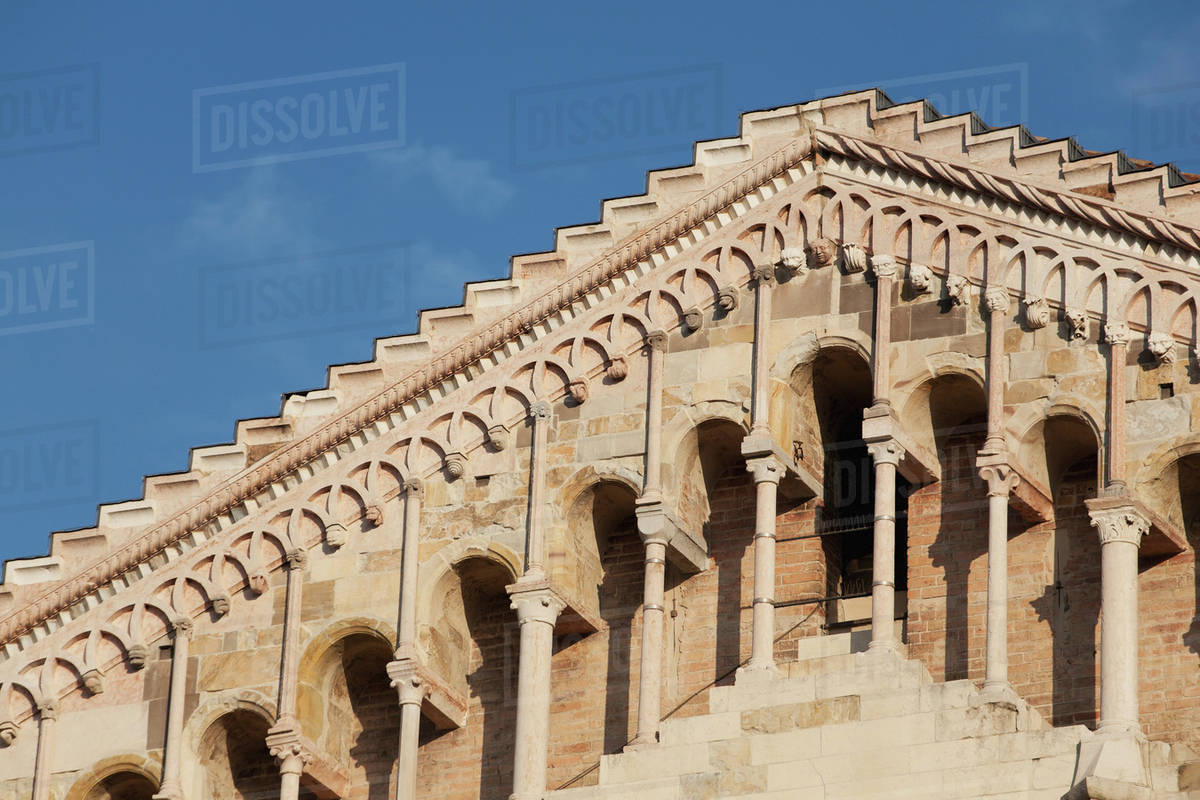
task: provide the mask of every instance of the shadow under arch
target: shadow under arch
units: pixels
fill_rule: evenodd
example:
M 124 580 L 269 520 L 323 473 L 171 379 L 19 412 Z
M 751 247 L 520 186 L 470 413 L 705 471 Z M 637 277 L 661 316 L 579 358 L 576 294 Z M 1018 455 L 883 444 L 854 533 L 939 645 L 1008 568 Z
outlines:
M 202 788 L 199 800 L 263 800 L 278 796 L 280 779 L 278 768 L 268 752 L 265 740 L 271 721 L 261 714 L 246 708 L 238 708 L 220 715 L 207 728 L 201 736 L 197 755 L 202 769 Z M 301 797 L 314 797 L 302 791 Z
M 62 800 L 151 800 L 157 791 L 160 780 L 160 769 L 158 764 L 141 755 L 127 755 L 104 759 L 77 780 Z
M 975 373 L 946 369 L 916 387 L 906 402 L 900 420 L 906 432 L 918 444 L 935 453 L 940 465 L 941 480 L 911 491 L 907 499 L 907 525 L 909 560 L 915 564 L 929 563 L 943 572 L 942 582 L 922 577 L 920 598 L 910 597 L 908 627 L 933 673 L 940 665 L 943 681 L 982 676 L 984 636 L 972 634 L 971 616 L 985 612 L 971 606 L 972 582 L 978 596 L 987 577 L 981 569 L 972 577 L 972 565 L 987 552 L 987 495 L 975 467 L 975 458 L 986 437 L 987 405 L 982 383 Z M 1010 532 L 1014 521 L 1010 513 Z
M 1030 532 L 1047 536 L 1051 563 L 1043 593 L 1029 601 L 1038 621 L 1049 625 L 1051 671 L 1048 713 L 1054 725 L 1087 724 L 1096 722 L 1097 630 L 1100 608 L 1099 566 L 1100 555 L 1098 538 L 1091 526 L 1085 500 L 1095 496 L 1100 476 L 1100 435 L 1093 420 L 1074 409 L 1057 406 L 1023 435 L 1017 456 L 1030 477 L 1050 490 L 1054 513 L 1052 521 L 1032 527 Z M 1010 654 L 1036 645 L 1036 636 L 1011 646 Z M 1018 690 L 1045 695 L 1044 687 L 1018 685 Z M 1047 653 L 1039 651 L 1026 654 L 1044 663 Z

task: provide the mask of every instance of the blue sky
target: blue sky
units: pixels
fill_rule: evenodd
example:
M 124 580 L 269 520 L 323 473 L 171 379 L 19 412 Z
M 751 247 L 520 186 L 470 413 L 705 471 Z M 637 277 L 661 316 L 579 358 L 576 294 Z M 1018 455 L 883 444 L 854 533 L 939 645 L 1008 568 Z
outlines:
M 595 221 L 601 199 L 642 193 L 646 171 L 690 162 L 693 140 L 737 134 L 738 113 L 805 100 L 829 92 L 881 84 L 897 99 L 936 94 L 944 112 L 978 107 L 990 124 L 1024 121 L 1037 136 L 1075 136 L 1089 149 L 1117 149 L 1200 173 L 1200 17 L 1188 3 L 1086 2 L 777 4 L 490 4 L 442 11 L 430 4 L 266 2 L 43 4 L 9 1 L 0 12 L 0 358 L 4 368 L 0 431 L 0 558 L 44 554 L 50 532 L 94 525 L 97 504 L 140 497 L 143 475 L 185 470 L 190 447 L 231 441 L 237 419 L 278 414 L 281 394 L 324 386 L 326 365 L 370 359 L 373 338 L 411 331 L 417 309 L 461 303 L 463 282 L 507 275 L 510 255 L 552 248 L 554 227 Z M 288 140 L 280 99 L 320 97 L 303 138 Z M 264 100 L 261 133 L 260 145 L 238 138 L 238 109 Z

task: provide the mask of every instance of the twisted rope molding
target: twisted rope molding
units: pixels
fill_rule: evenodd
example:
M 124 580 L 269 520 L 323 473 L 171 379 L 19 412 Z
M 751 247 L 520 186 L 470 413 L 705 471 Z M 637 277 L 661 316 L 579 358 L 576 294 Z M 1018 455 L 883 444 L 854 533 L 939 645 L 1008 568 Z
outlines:
M 739 201 L 813 154 L 813 138 L 806 136 L 791 141 L 659 223 L 611 249 L 555 287 L 481 331 L 467 336 L 428 363 L 301 439 L 268 456 L 265 461 L 232 478 L 193 505 L 59 583 L 25 606 L 0 619 L 0 644 L 8 644 L 48 620 L 64 612 L 99 588 L 152 558 L 342 442 L 488 356 L 621 273 Z
M 1037 186 L 1014 178 L 996 175 L 979 168 L 953 163 L 828 129 L 817 129 L 814 134 L 818 148 L 885 167 L 896 168 L 930 179 L 942 181 L 961 188 L 997 196 L 1012 203 L 1031 207 L 1129 233 L 1153 242 L 1165 243 L 1200 255 L 1200 229 L 1143 212 L 1128 211 L 1101 199 Z

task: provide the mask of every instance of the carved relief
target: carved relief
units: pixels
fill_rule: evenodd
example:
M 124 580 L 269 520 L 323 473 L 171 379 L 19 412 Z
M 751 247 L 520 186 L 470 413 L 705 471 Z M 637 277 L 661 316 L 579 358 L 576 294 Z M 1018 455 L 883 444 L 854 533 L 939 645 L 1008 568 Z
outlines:
M 910 265 L 908 275 L 910 287 L 915 294 L 923 294 L 930 291 L 933 283 L 933 272 L 926 266 L 918 264 Z
M 1025 318 L 1027 325 L 1034 330 L 1046 327 L 1050 320 L 1050 309 L 1049 305 L 1044 297 L 1036 296 L 1026 298 Z
M 849 243 L 842 246 L 842 260 L 843 268 L 846 273 L 860 273 L 865 271 L 868 263 L 868 257 L 864 249 L 859 244 Z
M 952 306 L 968 305 L 970 300 L 971 286 L 968 280 L 964 276 L 952 274 L 948 276 L 945 283 L 947 298 Z
M 615 382 L 623 381 L 628 376 L 628 365 L 625 356 L 616 356 L 610 360 L 606 369 L 606 374 L 609 379 Z
M 780 262 L 790 275 L 795 275 L 802 276 L 807 273 L 809 266 L 807 254 L 803 248 L 786 248 L 781 251 Z
M 809 246 L 809 262 L 812 267 L 819 267 L 828 266 L 833 263 L 837 250 L 836 244 L 832 240 L 822 237 L 812 241 Z
M 1160 364 L 1169 365 L 1175 363 L 1176 358 L 1175 338 L 1169 334 L 1160 332 L 1152 332 L 1147 339 L 1147 348 Z
M 1090 333 L 1089 315 L 1085 309 L 1069 308 L 1064 309 L 1065 318 L 1070 328 L 1071 334 L 1071 339 L 1075 341 L 1086 341 Z

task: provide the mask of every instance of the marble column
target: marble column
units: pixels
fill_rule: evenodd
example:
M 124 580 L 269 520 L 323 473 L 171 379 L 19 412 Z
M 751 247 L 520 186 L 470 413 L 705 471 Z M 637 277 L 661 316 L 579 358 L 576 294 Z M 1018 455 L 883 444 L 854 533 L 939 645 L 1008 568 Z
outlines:
M 751 657 L 744 669 L 748 671 L 775 671 L 775 663 L 773 650 L 775 627 L 775 579 L 776 513 L 778 485 L 784 473 L 784 465 L 774 456 L 747 459 L 747 469 L 753 476 L 756 488 L 754 551 L 754 595 L 752 603 L 752 640 Z
M 775 281 L 775 269 L 773 265 L 759 265 L 754 268 L 752 277 L 755 283 L 755 294 L 756 300 L 754 326 L 751 425 L 748 438 L 753 440 L 770 438 L 768 413 L 769 405 L 769 336 L 772 302 L 772 287 Z
M 654 331 L 647 335 L 648 381 L 645 458 L 642 494 L 637 503 L 639 530 L 645 548 L 638 714 L 636 734 L 629 747 L 636 748 L 657 742 L 661 715 L 662 650 L 664 617 L 666 556 L 668 537 L 660 528 L 650 533 L 642 523 L 647 515 L 664 514 L 661 484 L 662 378 L 667 336 L 663 331 Z
M 994 456 L 981 456 L 979 470 L 980 475 L 987 485 L 988 499 L 988 542 L 986 668 L 983 690 L 985 697 L 996 700 L 1014 700 L 1016 695 L 1008 679 L 1008 585 L 1007 554 L 1009 498 L 1019 479 L 1007 462 L 1005 454 L 1000 454 L 999 460 Z
M 896 523 L 895 492 L 897 467 L 905 450 L 893 439 L 868 442 L 867 448 L 873 460 L 875 485 L 873 534 L 872 624 L 869 651 L 892 652 L 896 651 L 895 632 L 895 533 Z
M 530 406 L 529 413 L 533 428 L 531 455 L 529 498 L 524 575 L 544 575 L 545 546 L 544 523 L 543 517 L 544 505 L 547 442 L 552 413 L 550 405 L 544 401 L 537 401 Z
M 1125 384 L 1127 348 L 1131 335 L 1130 329 L 1123 323 L 1106 322 L 1104 328 L 1104 342 L 1109 345 L 1108 408 L 1108 421 L 1106 441 L 1106 494 L 1122 494 L 1125 489 L 1125 409 L 1126 391 Z
M 300 742 L 299 725 L 296 717 L 298 682 L 298 666 L 300 651 L 300 622 L 303 603 L 304 569 L 307 563 L 307 552 L 302 548 L 295 548 L 287 553 L 285 560 L 287 574 L 284 623 L 279 685 L 277 720 L 268 732 L 268 746 L 279 765 L 281 778 L 280 800 L 296 800 L 299 792 L 300 776 L 308 759 Z
M 987 434 L 983 448 L 983 452 L 994 453 L 1004 452 L 1007 446 L 1004 434 L 1004 390 L 1005 380 L 1004 357 L 1004 342 L 1007 314 L 1010 307 L 1010 298 L 1007 290 L 1001 287 L 993 287 L 985 290 L 984 301 L 988 313 L 987 386 Z
M 875 275 L 874 331 L 872 357 L 873 393 L 873 409 L 890 408 L 890 340 L 891 300 L 893 284 L 897 268 L 895 258 L 884 253 L 870 257 L 871 268 Z
M 396 797 L 400 800 L 415 797 L 421 707 L 429 687 L 419 674 L 416 653 L 416 609 L 418 582 L 422 481 L 414 478 L 405 481 L 405 517 L 402 548 L 400 608 L 395 660 L 387 666 L 391 684 L 398 691 L 401 714 L 398 763 L 396 777 Z
M 32 792 L 32 800 L 50 800 L 50 794 L 55 743 L 55 728 L 59 713 L 58 701 L 48 697 L 37 704 L 38 720 L 38 730 Z
M 1097 529 L 1101 543 L 1101 599 L 1100 708 L 1098 732 L 1108 734 L 1140 736 L 1138 692 L 1138 551 L 1142 537 L 1148 532 L 1149 522 L 1131 505 L 1120 505 L 1111 508 L 1090 510 L 1091 523 Z
M 164 746 L 162 779 L 159 791 L 155 796 L 155 800 L 182 800 L 180 773 L 185 700 L 190 640 L 193 633 L 193 623 L 188 617 L 178 617 L 171 621 L 173 641 L 166 733 Z
M 513 790 L 510 800 L 541 800 L 546 790 L 546 784 L 551 688 L 550 679 L 554 624 L 565 605 L 557 595 L 545 585 L 522 586 L 520 581 L 509 587 L 512 608 L 516 611 L 520 627 L 519 672 L 515 732 Z

